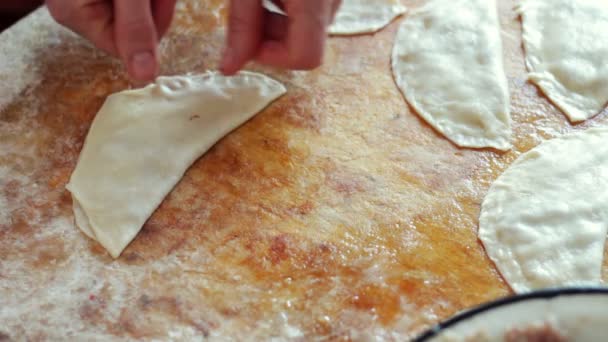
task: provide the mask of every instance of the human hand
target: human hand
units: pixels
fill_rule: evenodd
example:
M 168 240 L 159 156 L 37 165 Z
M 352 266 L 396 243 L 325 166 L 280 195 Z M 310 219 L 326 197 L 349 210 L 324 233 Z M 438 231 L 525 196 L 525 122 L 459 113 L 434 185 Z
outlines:
M 45 0 L 51 14 L 58 22 L 91 41 L 97 47 L 109 53 L 122 59 L 130 76 L 135 80 L 140 82 L 153 80 L 158 71 L 158 42 L 170 26 L 176 0 Z
M 19 14 L 26 13 L 34 9 L 42 4 L 42 0 L 22 0 L 18 1 L 4 1 L 0 2 L 0 15 L 5 14 Z
M 250 60 L 256 60 L 261 63 L 283 68 L 296 69 L 312 69 L 320 65 L 323 59 L 327 28 L 332 22 L 341 0 L 292 0 L 274 1 L 288 16 L 269 12 L 262 7 L 261 0 L 231 0 L 226 48 L 222 59 L 221 68 L 222 72 L 229 75 L 236 73 Z

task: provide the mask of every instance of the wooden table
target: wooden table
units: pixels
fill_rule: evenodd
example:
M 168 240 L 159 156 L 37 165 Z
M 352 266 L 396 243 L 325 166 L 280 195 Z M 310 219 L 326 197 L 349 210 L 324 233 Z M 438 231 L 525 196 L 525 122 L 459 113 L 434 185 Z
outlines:
M 120 64 L 55 24 L 43 8 L 0 36 L 0 270 L 0 334 L 17 339 L 196 339 L 205 336 L 255 340 L 282 337 L 325 340 L 358 339 L 373 336 L 387 340 L 403 340 L 458 311 L 511 293 L 476 238 L 480 204 L 490 184 L 517 156 L 549 138 L 606 121 L 604 114 L 574 128 L 526 79 L 521 43 L 520 23 L 513 9 L 516 0 L 499 1 L 505 63 L 511 94 L 515 149 L 507 153 L 457 148 L 424 123 L 406 104 L 394 83 L 390 70 L 391 47 L 400 19 L 378 34 L 330 39 L 324 66 L 312 72 L 283 71 L 253 64 L 247 67 L 282 81 L 289 88 L 286 95 L 215 146 L 189 170 L 117 261 L 74 227 L 70 196 L 65 188 L 92 120 L 107 95 L 130 86 Z M 163 75 L 199 72 L 216 68 L 224 37 L 224 0 L 184 0 L 179 2 L 173 27 L 161 46 Z M 403 0 L 404 5 L 415 9 L 423 0 Z

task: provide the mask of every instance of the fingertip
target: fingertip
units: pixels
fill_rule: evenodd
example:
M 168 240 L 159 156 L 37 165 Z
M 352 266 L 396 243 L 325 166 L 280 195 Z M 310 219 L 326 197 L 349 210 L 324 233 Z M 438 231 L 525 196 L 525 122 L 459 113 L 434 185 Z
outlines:
M 128 62 L 128 70 L 130 77 L 139 82 L 147 82 L 152 80 L 156 77 L 158 70 L 158 62 L 156 56 L 156 54 L 151 51 L 141 51 L 133 54 Z
M 310 54 L 295 55 L 290 58 L 290 62 L 291 68 L 298 70 L 312 70 L 317 68 L 322 65 L 323 61 L 323 53 L 318 53 L 316 51 Z
M 238 72 L 233 69 L 234 68 L 223 67 L 225 66 L 220 66 L 220 72 L 225 76 L 232 76 L 236 74 Z
M 125 63 L 129 75 L 133 80 L 141 82 L 148 82 L 154 79 L 158 71 L 158 55 L 157 51 L 158 45 L 157 33 L 152 12 L 150 0 L 130 0 L 128 1 L 115 1 L 114 5 L 115 30 L 114 34 L 117 50 Z
M 233 69 L 229 69 L 224 67 L 220 67 L 220 72 L 225 76 L 232 76 L 236 74 L 238 72 Z
M 233 75 L 237 72 L 239 68 L 236 64 L 234 53 L 231 48 L 228 48 L 224 51 L 220 65 L 220 70 L 224 75 L 229 76 Z

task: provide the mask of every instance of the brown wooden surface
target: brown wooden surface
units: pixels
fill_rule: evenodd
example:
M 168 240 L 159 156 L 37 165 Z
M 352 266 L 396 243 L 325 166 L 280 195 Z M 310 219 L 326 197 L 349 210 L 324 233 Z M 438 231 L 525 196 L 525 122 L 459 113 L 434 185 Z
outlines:
M 521 153 L 556 134 L 605 122 L 605 114 L 575 128 L 526 80 L 521 44 L 520 24 L 512 8 L 516 1 L 499 1 L 505 61 L 511 92 L 515 150 L 505 153 L 457 148 L 426 125 L 408 107 L 393 82 L 389 66 L 392 42 L 401 19 L 375 35 L 330 39 L 324 67 L 312 72 L 289 72 L 250 64 L 249 69 L 267 74 L 285 83 L 289 93 L 221 142 L 194 164 L 119 259 L 114 261 L 100 246 L 86 238 L 73 224 L 70 195 L 65 188 L 92 119 L 108 94 L 129 87 L 121 66 L 74 35 L 56 27 L 43 9 L 0 36 L 0 126 L 0 336 L 37 340 L 71 337 L 77 339 L 188 339 L 205 336 L 255 340 L 275 336 L 328 340 L 357 339 L 374 336 L 388 340 L 401 340 L 458 311 L 510 293 L 476 238 L 478 210 L 490 183 Z M 171 75 L 215 69 L 223 39 L 224 1 L 181 0 L 171 32 L 162 44 L 163 74 Z M 403 1 L 411 9 L 423 1 Z

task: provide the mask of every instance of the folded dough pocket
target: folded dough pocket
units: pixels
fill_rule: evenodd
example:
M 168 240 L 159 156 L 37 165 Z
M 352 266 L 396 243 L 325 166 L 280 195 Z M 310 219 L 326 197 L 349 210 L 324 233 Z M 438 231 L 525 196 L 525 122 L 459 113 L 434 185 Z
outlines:
M 225 77 L 217 73 L 191 76 L 159 77 L 156 83 L 142 89 L 125 91 L 109 96 L 97 115 L 91 127 L 76 167 L 67 186 L 73 197 L 73 206 L 76 224 L 86 235 L 96 240 L 116 258 L 138 233 L 146 221 L 191 165 L 195 161 L 224 136 L 251 118 L 286 91 L 282 84 L 261 74 L 244 72 L 232 77 Z

